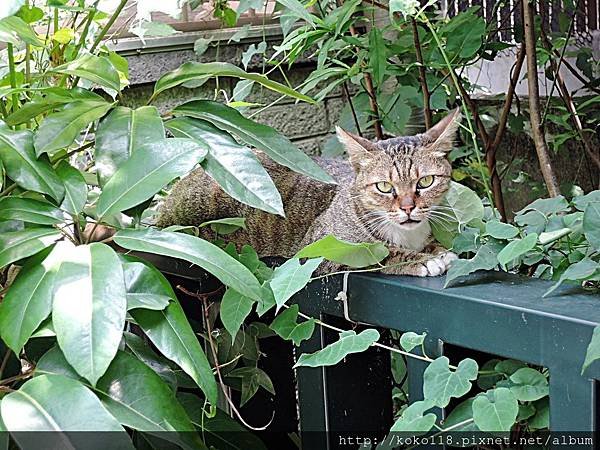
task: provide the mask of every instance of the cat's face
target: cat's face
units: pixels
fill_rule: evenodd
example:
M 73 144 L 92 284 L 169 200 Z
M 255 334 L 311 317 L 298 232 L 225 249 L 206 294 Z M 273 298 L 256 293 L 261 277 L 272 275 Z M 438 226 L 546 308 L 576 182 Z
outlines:
M 454 136 L 461 116 L 457 109 L 427 132 L 416 136 L 394 138 L 373 143 L 367 140 L 338 129 L 338 137 L 345 146 L 356 174 L 352 197 L 357 211 L 361 216 L 366 226 L 374 232 L 380 231 L 391 224 L 396 228 L 409 230 L 418 227 L 428 220 L 434 221 L 449 215 L 440 204 L 449 187 L 451 172 L 451 166 L 446 155 L 452 148 Z

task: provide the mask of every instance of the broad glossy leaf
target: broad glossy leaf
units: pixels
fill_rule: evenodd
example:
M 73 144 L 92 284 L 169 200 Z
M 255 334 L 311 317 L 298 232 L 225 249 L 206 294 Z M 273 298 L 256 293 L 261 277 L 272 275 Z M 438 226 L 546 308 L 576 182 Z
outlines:
M 192 140 L 175 138 L 176 139 L 166 139 L 146 144 L 134 152 L 130 157 L 117 171 L 106 184 L 98 200 L 96 211 L 97 217 L 102 217 L 131 208 L 151 198 L 171 181 L 176 178 L 186 174 L 203 159 L 209 149 Z
M 475 423 L 480 430 L 489 432 L 494 431 L 509 431 L 514 423 L 519 411 L 517 399 L 513 393 L 507 388 L 500 387 L 479 395 L 473 400 L 473 416 Z
M 209 151 L 202 165 L 205 171 L 222 187 L 225 192 L 238 201 L 274 214 L 284 215 L 281 197 L 268 173 L 260 163 L 253 152 L 247 147 L 239 145 L 230 135 L 206 121 L 185 117 L 179 117 L 166 122 L 166 126 L 176 137 L 187 137 L 208 144 Z
M 590 202 L 586 207 L 583 218 L 583 229 L 586 237 L 591 246 L 597 251 L 600 251 L 600 202 Z
M 214 76 L 218 76 L 233 77 L 255 81 L 267 88 L 288 96 L 302 100 L 314 104 L 314 100 L 307 96 L 300 93 L 289 87 L 268 79 L 266 76 L 256 73 L 250 73 L 246 72 L 240 68 L 229 63 L 221 62 L 202 63 L 192 62 L 187 62 L 174 71 L 170 72 L 163 76 L 156 82 L 153 95 L 154 98 L 163 91 L 193 80 Z
M 308 259 L 303 265 L 298 258 L 292 258 L 280 266 L 275 269 L 273 277 L 270 282 L 270 286 L 274 295 L 278 309 L 284 305 L 293 295 L 305 287 L 310 280 L 313 273 L 323 261 L 323 258 Z
M 0 20 L 6 17 L 11 16 L 16 13 L 24 4 L 26 0 L 4 0 L 0 6 Z
M 329 235 L 305 247 L 298 252 L 296 257 L 301 258 L 313 258 L 322 257 L 328 260 L 354 268 L 361 268 L 377 264 L 387 257 L 389 253 L 388 249 L 381 243 L 353 243 L 341 240 L 332 235 Z
M 96 135 L 96 144 L 95 149 L 96 165 L 100 185 L 104 186 L 108 180 L 125 162 L 134 152 L 145 144 L 161 141 L 165 139 L 165 131 L 161 117 L 157 109 L 151 106 L 146 106 L 135 109 L 124 107 L 117 107 L 100 123 Z
M 162 310 L 168 305 L 169 301 L 176 298 L 174 293 L 163 275 L 156 269 L 142 262 L 135 261 L 123 262 L 123 266 L 127 296 L 127 309 L 144 308 L 158 310 Z
M 31 130 L 15 131 L 11 130 L 0 120 L 0 157 L 7 175 L 22 188 L 50 195 L 57 202 L 62 201 L 64 194 L 64 188 L 63 184 L 49 163 L 45 160 L 36 158 Z
M 43 42 L 39 39 L 34 31 L 29 24 L 28 24 L 19 17 L 15 16 L 9 16 L 0 20 L 0 41 L 18 45 L 22 39 L 22 41 L 34 46 L 44 46 Z M 4 4 L 7 0 L 3 0 Z
M 52 320 L 57 336 L 57 341 L 69 364 L 82 376 L 94 385 L 105 372 L 116 353 L 120 343 L 125 322 L 127 301 L 123 271 L 119 258 L 111 248 L 103 244 L 95 243 L 90 245 L 75 247 L 64 257 L 55 280 Z
M 157 254 L 185 260 L 203 268 L 212 274 L 228 286 L 236 290 L 242 294 L 255 300 L 259 300 L 261 296 L 261 287 L 254 275 L 244 266 L 217 246 L 197 237 L 180 233 L 169 232 L 147 229 L 145 230 L 122 230 L 115 235 L 114 239 L 117 244 L 127 249 Z
M 460 397 L 466 394 L 473 387 L 471 382 L 477 378 L 478 366 L 476 362 L 469 358 L 462 360 L 459 364 L 457 369 L 453 371 L 449 369 L 449 361 L 447 357 L 443 356 L 433 361 L 425 370 L 424 375 L 423 393 L 425 398 L 430 400 L 437 406 L 445 408 L 453 397 Z
M 349 354 L 362 352 L 368 349 L 374 343 L 378 340 L 380 336 L 378 331 L 374 329 L 367 329 L 358 334 L 353 331 L 345 331 L 341 333 L 339 340 L 312 354 L 302 354 L 299 358 L 294 367 L 317 367 L 334 365 L 340 362 Z
M 54 225 L 64 221 L 62 212 L 57 208 L 48 203 L 29 198 L 23 198 L 11 196 L 0 199 L 0 220 L 21 220 L 25 222 L 43 225 Z
M 531 233 L 523 238 L 512 241 L 505 247 L 500 252 L 498 255 L 498 262 L 503 266 L 526 254 L 528 252 L 534 248 L 537 243 L 538 237 L 537 233 Z
M 102 101 L 78 101 L 67 105 L 64 109 L 47 116 L 42 122 L 37 130 L 34 141 L 35 149 L 38 156 L 44 153 L 52 154 L 71 145 L 80 134 L 83 129 L 92 122 L 102 117 L 112 108 L 112 104 Z
M 86 203 L 88 190 L 85 179 L 79 170 L 72 166 L 66 161 L 62 160 L 56 168 L 56 172 L 62 181 L 65 187 L 65 197 L 61 205 L 61 208 L 74 216 L 82 212 Z
M 196 100 L 184 104 L 172 110 L 175 115 L 183 115 L 200 119 L 210 122 L 219 128 L 233 134 L 246 143 L 264 151 L 268 156 L 276 162 L 304 175 L 326 183 L 334 183 L 333 178 L 322 169 L 308 156 L 296 147 L 291 141 L 271 127 L 257 123 L 244 117 L 236 110 L 220 103 L 206 100 Z
M 0 334 L 6 345 L 18 355 L 25 344 L 40 325 L 50 314 L 52 307 L 52 297 L 54 286 L 54 281 L 60 261 L 66 246 L 59 243 L 45 259 L 40 263 L 36 261 L 27 265 L 22 269 L 6 294 L 0 306 Z
M 52 69 L 53 72 L 67 74 L 85 79 L 93 82 L 99 85 L 116 91 L 120 91 L 120 80 L 118 72 L 113 65 L 109 58 L 101 56 L 97 56 L 89 54 L 85 54 L 77 59 Z
M 143 362 L 161 377 L 170 387 L 175 392 L 177 389 L 177 377 L 171 366 L 172 363 L 162 356 L 158 355 L 151 347 L 151 343 L 146 343 L 141 337 L 132 333 L 126 332 L 124 334 L 126 346 L 139 360 Z
M 226 218 L 211 220 L 202 223 L 198 226 L 200 228 L 208 226 L 213 231 L 218 234 L 223 235 L 230 234 L 240 229 L 246 229 L 246 225 L 245 218 L 241 217 L 233 217 L 229 218 Z
M 33 255 L 41 251 L 56 242 L 62 236 L 60 232 L 53 228 L 28 228 L 24 230 L 0 233 L 0 268 L 4 267 L 11 263 Z
M 509 377 L 511 384 L 509 388 L 511 391 L 519 401 L 533 401 L 541 399 L 549 394 L 548 380 L 540 371 L 527 367 L 518 370 Z
M 425 414 L 425 412 L 435 406 L 432 402 L 428 400 L 418 401 L 413 403 L 405 409 L 399 419 L 395 422 L 390 431 L 393 432 L 406 432 L 416 436 L 430 431 L 437 419 L 437 416 L 433 413 L 429 413 Z
M 297 304 L 294 304 L 277 316 L 269 327 L 278 334 L 282 338 L 288 340 L 292 340 L 296 346 L 299 346 L 302 341 L 310 338 L 314 332 L 315 324 L 315 320 L 313 319 L 306 320 L 298 323 L 298 318 L 299 308 Z
M 144 309 L 137 309 L 130 311 L 131 315 L 156 347 L 164 356 L 178 364 L 197 384 L 202 390 L 211 404 L 215 405 L 218 397 L 217 385 L 211 368 L 204 352 L 180 305 L 177 301 L 173 301 L 163 311 L 156 311 Z
M 111 431 L 111 439 L 110 448 L 118 450 L 133 450 L 133 446 L 127 434 L 120 424 L 106 409 L 95 395 L 78 381 L 59 375 L 42 375 L 29 380 L 18 390 L 7 395 L 2 401 L 2 419 L 10 432 L 26 431 L 31 433 L 18 433 L 14 435 L 20 447 L 25 450 L 37 450 L 41 448 L 40 436 L 30 432 L 51 431 Z M 88 433 L 44 433 L 44 448 L 83 448 L 93 450 L 106 449 L 106 438 Z
M 230 288 L 225 293 L 221 301 L 220 312 L 220 317 L 225 328 L 234 339 L 246 317 L 251 313 L 255 300 L 245 296 Z

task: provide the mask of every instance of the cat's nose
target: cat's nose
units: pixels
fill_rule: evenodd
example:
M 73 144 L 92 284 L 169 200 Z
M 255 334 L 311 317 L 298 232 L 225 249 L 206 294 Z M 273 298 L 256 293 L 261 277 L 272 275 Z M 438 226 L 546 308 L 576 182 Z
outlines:
M 401 209 L 403 209 L 407 215 L 410 215 L 411 212 L 414 207 L 414 205 L 407 205 L 405 206 L 401 206 Z
M 405 212 L 408 216 L 412 210 L 415 206 L 414 200 L 410 197 L 405 197 L 401 199 L 400 204 L 400 208 L 405 211 Z

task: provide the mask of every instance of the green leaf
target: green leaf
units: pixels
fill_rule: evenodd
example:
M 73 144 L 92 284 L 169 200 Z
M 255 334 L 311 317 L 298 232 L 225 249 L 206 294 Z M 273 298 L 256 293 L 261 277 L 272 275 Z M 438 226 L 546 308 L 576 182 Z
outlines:
M 307 11 L 306 7 L 298 0 L 277 0 L 277 2 L 292 12 L 294 16 L 302 19 L 311 25 L 315 27 L 315 17 Z
M 498 431 L 509 431 L 515 422 L 519 411 L 517 399 L 513 393 L 507 388 L 500 387 L 479 395 L 473 400 L 473 416 L 475 423 L 480 430 L 485 432 Z
M 524 255 L 536 246 L 538 238 L 538 233 L 532 233 L 523 238 L 512 241 L 498 253 L 498 261 L 502 266 L 506 266 L 510 262 Z
M 21 220 L 25 222 L 43 225 L 53 225 L 64 222 L 63 214 L 60 210 L 48 203 L 29 198 L 9 197 L 0 198 L 0 220 Z
M 66 161 L 62 160 L 56 168 L 56 173 L 62 181 L 65 187 L 65 196 L 60 208 L 75 216 L 82 212 L 87 200 L 87 185 L 85 179 L 79 170 L 72 166 Z
M 586 207 L 583 218 L 583 228 L 585 236 L 589 243 L 596 251 L 600 251 L 600 202 L 590 202 Z
M 211 404 L 215 405 L 218 397 L 218 389 L 213 373 L 206 356 L 178 301 L 172 301 L 164 310 L 158 311 L 143 309 L 137 309 L 130 311 L 131 315 L 156 347 L 164 356 L 178 364 L 196 383 L 202 390 Z
M 527 212 L 532 210 L 537 211 L 546 216 L 555 213 L 565 212 L 569 210 L 569 205 L 565 198 L 561 195 L 556 197 L 538 199 L 533 202 L 525 207 L 521 210 L 516 213 L 517 216 L 522 216 Z
M 79 101 L 66 105 L 61 111 L 51 114 L 44 119 L 37 130 L 34 141 L 35 149 L 38 156 L 44 153 L 52 155 L 57 151 L 69 147 L 79 137 L 81 130 L 94 121 L 102 117 L 111 109 L 113 105 L 106 102 L 90 101 Z
M 418 0 L 391 0 L 389 6 L 389 11 L 390 15 L 394 13 L 401 13 L 405 18 L 409 16 L 415 16 L 420 8 L 421 6 Z
M 143 308 L 157 310 L 162 310 L 168 305 L 170 300 L 174 300 L 176 297 L 170 286 L 165 278 L 157 269 L 139 261 L 128 261 L 123 263 L 123 267 L 125 283 L 127 294 L 127 309 Z
M 123 270 L 118 257 L 112 249 L 105 244 L 95 243 L 90 245 L 74 247 L 64 256 L 55 281 L 52 320 L 57 336 L 58 343 L 68 362 L 80 375 L 88 380 L 94 385 L 107 369 L 119 346 L 124 328 L 127 302 Z
M 171 232 L 159 231 L 151 229 L 143 230 L 121 230 L 114 237 L 115 243 L 127 249 L 157 254 L 182 259 L 197 265 L 211 273 L 225 284 L 246 296 L 258 301 L 261 296 L 261 287 L 254 275 L 244 266 L 217 246 L 194 236 Z
M 120 424 L 105 408 L 95 395 L 78 381 L 59 375 L 42 375 L 29 380 L 18 390 L 9 394 L 3 398 L 1 407 L 3 420 L 9 432 L 38 432 L 42 431 L 61 432 L 102 431 L 111 432 L 110 448 L 117 450 L 133 450 L 134 448 L 127 434 Z M 101 443 L 92 441 L 89 433 L 45 433 L 44 438 L 45 448 L 90 448 Z M 35 439 L 26 433 L 17 433 L 12 435 L 23 450 L 39 450 L 39 439 Z
M 543 298 L 549 295 L 554 291 L 565 281 L 582 281 L 596 274 L 597 271 L 600 270 L 600 264 L 587 257 L 568 267 L 561 275 L 557 283 L 555 284 L 543 294 Z
M 490 236 L 499 239 L 509 239 L 513 238 L 518 235 L 519 231 L 518 228 L 506 223 L 503 223 L 497 220 L 492 220 L 486 223 L 486 229 L 485 233 Z
M 294 304 L 277 316 L 269 327 L 278 334 L 282 338 L 286 340 L 292 340 L 296 346 L 299 346 L 302 341 L 310 338 L 314 332 L 315 324 L 315 320 L 311 319 L 298 323 L 299 308 L 297 304 Z
M 400 345 L 405 351 L 410 352 L 415 348 L 422 345 L 424 341 L 427 334 L 425 333 L 419 334 L 412 332 L 406 332 L 401 335 L 400 341 Z
M 151 106 L 146 106 L 135 109 L 120 106 L 116 108 L 104 119 L 100 123 L 96 132 L 95 159 L 100 185 L 104 186 L 110 178 L 129 158 L 134 152 L 146 144 L 163 141 L 166 137 L 163 122 L 157 109 Z
M 533 403 L 536 411 L 536 414 L 527 421 L 528 428 L 532 430 L 549 429 L 550 425 L 549 420 L 550 412 L 549 403 L 549 399 L 550 398 L 546 397 L 542 399 Z
M 270 282 L 270 286 L 274 295 L 276 303 L 278 309 L 284 305 L 293 295 L 305 287 L 310 280 L 313 273 L 322 262 L 323 258 L 308 259 L 303 265 L 298 258 L 292 258 L 280 266 L 275 269 L 273 276 Z
M 474 191 L 467 187 L 451 180 L 450 186 L 443 203 L 446 205 L 451 207 L 458 223 L 461 224 L 467 224 L 473 220 L 478 219 L 482 219 L 484 215 L 484 207 L 479 197 Z
M 386 66 L 387 68 L 386 51 L 385 42 L 381 30 L 376 26 L 371 29 L 369 33 L 369 67 L 372 73 L 375 84 L 379 89 L 381 87 L 385 78 Z
M 4 0 L 0 6 L 0 19 L 4 19 L 6 17 L 11 16 L 18 12 L 20 8 L 25 4 L 25 0 Z
M 424 414 L 427 410 L 431 409 L 434 405 L 431 401 L 427 400 L 422 401 L 417 401 L 413 403 L 405 409 L 400 417 L 393 425 L 390 431 L 393 433 L 398 433 L 402 432 L 409 433 L 414 436 L 422 435 L 430 431 L 437 420 L 437 416 L 433 413 Z
M 475 16 L 470 16 L 473 18 L 462 26 L 455 27 L 451 32 L 447 33 L 446 51 L 453 57 L 457 56 L 461 58 L 470 58 L 474 56 L 482 45 L 486 30 L 486 24 L 482 17 Z M 461 16 L 457 16 L 452 20 L 455 21 Z M 463 13 L 460 15 L 466 15 L 470 13 Z
M 187 137 L 208 144 L 209 151 L 202 165 L 207 174 L 211 176 L 222 188 L 231 197 L 247 205 L 272 213 L 284 216 L 283 206 L 280 194 L 272 180 L 253 152 L 247 147 L 239 145 L 230 135 L 206 121 L 185 117 L 181 117 L 167 121 L 166 126 L 176 137 Z
M 593 334 L 589 344 L 588 345 L 586 353 L 585 360 L 582 366 L 581 372 L 582 376 L 584 372 L 591 363 L 599 359 L 600 359 L 600 326 L 596 326 L 593 331 Z
M 538 371 L 532 368 L 526 367 L 518 370 L 510 376 L 509 380 L 511 381 L 510 390 L 519 401 L 535 401 L 548 395 L 549 393 L 548 381 L 544 375 Z
M 255 300 L 245 296 L 230 288 L 225 293 L 221 301 L 220 314 L 221 320 L 225 328 L 234 339 L 242 324 L 249 314 L 251 313 Z
M 56 242 L 62 236 L 60 232 L 53 228 L 29 228 L 19 231 L 0 233 L 0 269 L 9 264 L 33 255 L 41 251 Z
M 354 331 L 345 331 L 341 333 L 339 340 L 312 354 L 302 354 L 299 358 L 294 367 L 317 367 L 334 365 L 340 362 L 349 354 L 362 352 L 368 349 L 374 343 L 378 340 L 380 336 L 378 331 L 374 329 L 367 329 L 357 335 Z
M 268 79 L 266 76 L 256 73 L 250 73 L 246 72 L 240 68 L 229 63 L 221 62 L 202 63 L 194 62 L 187 62 L 174 71 L 168 73 L 163 76 L 156 82 L 153 95 L 153 98 L 164 91 L 190 81 L 214 76 L 233 77 L 255 81 L 269 89 L 288 96 L 311 103 L 315 102 L 309 97 L 300 93 L 289 87 Z
M 436 406 L 445 407 L 449 404 L 451 398 L 456 397 L 461 397 L 470 391 L 472 385 L 471 381 L 477 379 L 478 367 L 476 362 L 469 358 L 462 360 L 455 371 L 450 370 L 448 357 L 442 356 L 432 362 L 426 369 L 424 373 L 423 393 L 425 398 L 432 401 Z
M 197 100 L 189 102 L 177 107 L 172 111 L 176 115 L 183 115 L 205 120 L 224 130 L 233 134 L 246 143 L 264 151 L 274 161 L 308 177 L 327 183 L 334 183 L 333 178 L 322 169 L 308 156 L 300 150 L 287 138 L 271 127 L 257 123 L 244 117 L 236 110 L 220 103 L 206 100 Z
M 118 72 L 113 65 L 109 58 L 101 56 L 97 56 L 90 54 L 85 54 L 77 59 L 52 69 L 53 72 L 71 75 L 85 79 L 104 87 L 108 88 L 114 91 L 120 91 L 120 78 Z
M 241 367 L 235 369 L 229 373 L 228 372 L 227 378 L 241 378 L 241 387 L 242 393 L 241 395 L 240 406 L 242 406 L 254 396 L 258 390 L 259 387 L 262 387 L 274 396 L 275 392 L 272 382 L 267 374 L 261 369 L 257 367 Z
M 588 206 L 590 202 L 600 202 L 600 190 L 594 190 L 585 195 L 581 196 L 574 197 L 572 201 L 575 207 L 580 211 L 585 211 Z
M 162 356 L 155 353 L 151 347 L 151 343 L 146 343 L 141 337 L 126 331 L 124 334 L 126 346 L 139 360 L 143 362 L 161 377 L 170 387 L 175 393 L 178 386 L 177 376 L 171 366 L 171 362 Z M 192 381 L 193 388 L 196 385 Z
M 456 406 L 446 418 L 444 421 L 444 429 L 452 428 L 450 433 L 454 432 L 458 433 L 461 432 L 467 432 L 471 433 L 479 431 L 479 430 L 473 421 L 473 414 L 472 405 L 475 398 L 469 398 Z M 461 426 L 456 426 L 459 424 L 469 420 L 472 420 Z
M 199 225 L 199 228 L 209 226 L 211 230 L 218 234 L 223 235 L 230 234 L 240 229 L 246 229 L 246 219 L 242 217 L 233 217 L 231 218 L 225 218 L 212 220 L 204 222 Z
M 106 184 L 98 200 L 96 211 L 97 217 L 103 217 L 117 212 L 126 210 L 151 198 L 172 180 L 186 174 L 203 159 L 207 152 L 207 148 L 194 141 L 187 139 L 173 138 L 146 144 L 134 152 L 131 156 L 117 171 Z
M 30 25 L 28 24 L 19 17 L 15 16 L 9 16 L 0 20 L 0 42 L 13 43 L 11 44 L 19 45 L 21 40 L 30 45 L 41 47 L 44 45 Z
M 493 242 L 489 242 L 479 248 L 479 249 L 474 257 L 468 260 L 460 259 L 453 261 L 447 273 L 444 287 L 448 287 L 449 283 L 459 277 L 464 276 L 479 270 L 493 270 L 498 264 L 497 256 L 502 247 L 498 244 Z
M 0 306 L 0 335 L 8 347 L 18 356 L 21 352 L 22 348 L 39 326 L 50 314 L 52 307 L 52 297 L 54 286 L 54 281 L 64 246 L 58 244 L 42 262 L 34 261 L 23 268 L 6 294 Z
M 58 202 L 62 201 L 64 194 L 64 188 L 63 184 L 48 162 L 44 160 L 40 160 L 36 159 L 31 131 L 27 130 L 19 131 L 13 131 L 0 120 L 0 159 L 4 166 L 7 175 L 16 183 L 24 189 L 31 190 L 49 195 Z
M 353 243 L 341 240 L 332 235 L 329 235 L 321 239 L 310 244 L 299 251 L 296 255 L 297 258 L 313 258 L 322 257 L 328 260 L 354 268 L 360 268 L 374 265 L 380 262 L 388 256 L 389 252 L 383 243 Z

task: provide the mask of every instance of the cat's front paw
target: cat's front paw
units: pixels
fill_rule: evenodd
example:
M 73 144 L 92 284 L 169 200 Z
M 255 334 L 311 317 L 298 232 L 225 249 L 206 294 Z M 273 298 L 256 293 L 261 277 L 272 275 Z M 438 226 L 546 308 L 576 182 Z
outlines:
M 458 259 L 458 256 L 452 252 L 446 251 L 435 256 L 429 259 L 423 263 L 420 270 L 416 276 L 427 277 L 440 276 L 447 272 L 451 264 L 454 260 Z

